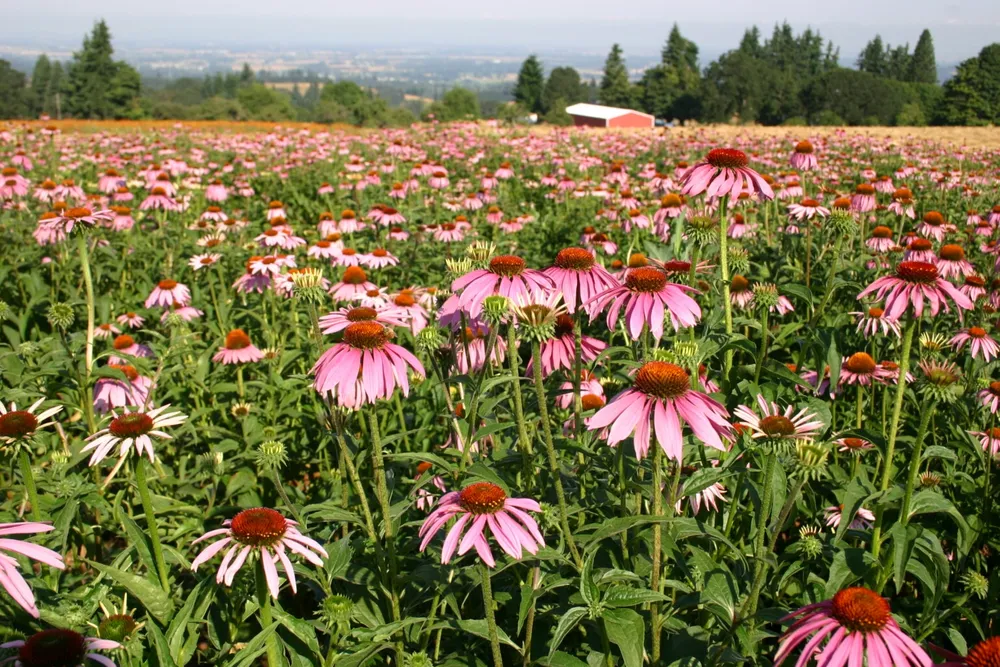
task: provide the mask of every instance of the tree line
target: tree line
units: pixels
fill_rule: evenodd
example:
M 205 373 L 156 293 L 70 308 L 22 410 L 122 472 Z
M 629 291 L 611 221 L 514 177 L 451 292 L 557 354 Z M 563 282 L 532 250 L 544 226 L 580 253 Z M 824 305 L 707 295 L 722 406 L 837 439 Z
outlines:
M 796 34 L 788 23 L 775 26 L 770 37 L 764 38 L 757 26 L 746 30 L 737 48 L 728 51 L 702 69 L 699 64 L 697 45 L 683 36 L 675 23 L 662 49 L 660 62 L 644 70 L 637 80 L 630 76 L 622 46 L 614 44 L 606 59 L 601 79 L 596 88 L 596 101 L 604 105 L 637 109 L 660 118 L 706 122 L 753 122 L 770 125 L 923 125 L 927 124 L 980 125 L 1000 123 L 1000 44 L 991 44 L 959 66 L 954 77 L 939 86 L 932 34 L 924 29 L 911 52 L 908 44 L 891 46 L 877 35 L 861 50 L 853 68 L 841 67 L 839 49 L 811 28 Z M 532 54 L 523 63 L 512 93 L 517 104 L 555 124 L 570 124 L 565 105 L 588 100 L 574 68 L 555 67 L 545 79 L 542 63 Z
M 523 61 L 508 105 L 482 99 L 474 92 L 457 86 L 432 103 L 383 95 L 356 82 L 322 80 L 314 75 L 302 75 L 303 81 L 269 80 L 245 65 L 241 71 L 182 78 L 165 82 L 142 80 L 137 70 L 115 57 L 109 28 L 102 19 L 84 39 L 81 47 L 66 64 L 40 55 L 29 78 L 0 59 L 0 118 L 61 117 L 105 119 L 248 120 L 293 120 L 380 127 L 406 125 L 418 119 L 447 121 L 493 117 L 512 122 L 523 121 L 532 113 L 541 121 L 562 126 L 573 123 L 564 108 L 579 101 L 638 109 L 663 119 L 801 125 L 973 125 L 1000 124 L 1000 44 L 993 44 L 959 65 L 954 76 L 940 86 L 931 31 L 923 30 L 911 52 L 908 44 L 892 46 L 876 35 L 859 54 L 852 69 L 841 66 L 839 49 L 810 28 L 798 34 L 786 23 L 776 26 L 766 39 L 756 26 L 746 30 L 738 46 L 703 67 L 699 62 L 699 48 L 674 25 L 661 49 L 660 62 L 631 77 L 621 45 L 612 45 L 600 80 L 585 81 L 574 67 L 556 66 L 547 73 L 535 54 Z

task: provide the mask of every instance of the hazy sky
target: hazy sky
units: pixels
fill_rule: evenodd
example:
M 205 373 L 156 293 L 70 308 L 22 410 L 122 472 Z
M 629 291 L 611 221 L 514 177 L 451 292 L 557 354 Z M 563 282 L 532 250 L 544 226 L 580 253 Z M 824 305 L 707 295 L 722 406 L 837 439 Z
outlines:
M 853 60 L 859 47 L 878 31 L 888 42 L 915 42 L 921 28 L 931 28 L 940 61 L 971 57 L 985 44 L 1000 39 L 1000 3 L 996 0 L 911 0 L 907 2 L 775 0 L 756 2 L 744 0 L 630 0 L 626 2 L 599 0 L 370 0 L 366 2 L 333 0 L 171 0 L 167 2 L 143 2 L 135 0 L 0 0 L 0 44 L 76 44 L 97 16 L 107 18 L 117 43 L 132 46 L 199 46 L 263 45 L 285 49 L 344 46 L 498 48 L 547 52 L 569 49 L 605 52 L 613 41 L 619 41 L 627 53 L 655 54 L 674 21 L 709 54 L 734 47 L 745 25 L 758 24 L 768 33 L 772 24 L 786 19 L 799 29 L 811 24 L 842 47 L 842 61 Z

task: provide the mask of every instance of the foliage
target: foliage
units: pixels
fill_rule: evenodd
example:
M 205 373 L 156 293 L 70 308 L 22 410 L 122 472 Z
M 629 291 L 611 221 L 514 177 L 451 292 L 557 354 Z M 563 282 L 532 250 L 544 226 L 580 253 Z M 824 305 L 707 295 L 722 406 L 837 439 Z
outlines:
M 937 118 L 944 125 L 973 125 L 1000 124 L 1000 43 L 994 43 L 982 49 L 978 55 L 961 63 L 954 76 L 944 84 L 943 96 Z
M 29 96 L 25 86 L 25 76 L 12 68 L 9 62 L 5 60 L 0 60 L 0 118 L 20 118 L 26 114 L 29 106 Z
M 612 47 L 605 62 L 603 74 L 599 87 L 598 99 L 600 104 L 613 107 L 630 108 L 633 103 L 633 91 L 628 72 L 621 47 L 616 43 Z
M 460 87 L 455 87 L 446 92 L 440 101 L 433 104 L 424 112 L 424 117 L 445 122 L 459 120 L 474 120 L 480 117 L 480 108 L 478 98 L 474 92 Z
M 104 119 L 131 117 L 138 105 L 138 98 L 141 88 L 139 75 L 134 68 L 122 61 L 114 61 L 110 30 L 103 20 L 96 23 L 90 35 L 85 36 L 81 50 L 74 53 L 66 74 L 65 91 L 65 113 L 74 117 Z
M 545 109 L 543 102 L 543 93 L 545 89 L 545 81 L 542 66 L 537 57 L 533 53 L 524 62 L 519 72 L 513 92 L 514 101 L 519 103 L 533 113 L 542 113 Z
M 576 69 L 572 67 L 555 67 L 550 72 L 543 93 L 543 109 L 549 114 L 565 110 L 565 106 L 588 101 L 588 93 Z

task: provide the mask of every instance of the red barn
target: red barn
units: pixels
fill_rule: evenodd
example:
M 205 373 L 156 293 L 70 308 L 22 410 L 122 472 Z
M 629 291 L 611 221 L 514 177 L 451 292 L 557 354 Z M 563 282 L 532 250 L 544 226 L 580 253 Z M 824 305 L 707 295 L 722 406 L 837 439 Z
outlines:
M 629 109 L 582 103 L 577 103 L 566 108 L 566 112 L 573 117 L 574 125 L 579 126 L 617 128 L 654 128 L 655 117 L 652 115 Z

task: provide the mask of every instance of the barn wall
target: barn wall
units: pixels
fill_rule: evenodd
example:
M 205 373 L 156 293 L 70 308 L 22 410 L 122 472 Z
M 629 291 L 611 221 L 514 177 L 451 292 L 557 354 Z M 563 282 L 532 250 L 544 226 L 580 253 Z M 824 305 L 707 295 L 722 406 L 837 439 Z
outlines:
M 654 124 L 654 119 L 638 114 L 627 114 L 609 120 L 609 127 L 620 128 L 651 128 Z
M 585 116 L 573 115 L 574 125 L 576 126 L 599 127 L 606 127 L 606 121 L 602 119 Z

